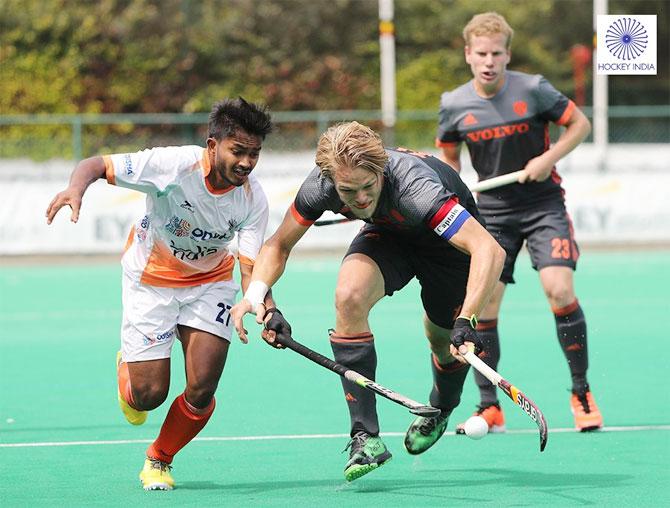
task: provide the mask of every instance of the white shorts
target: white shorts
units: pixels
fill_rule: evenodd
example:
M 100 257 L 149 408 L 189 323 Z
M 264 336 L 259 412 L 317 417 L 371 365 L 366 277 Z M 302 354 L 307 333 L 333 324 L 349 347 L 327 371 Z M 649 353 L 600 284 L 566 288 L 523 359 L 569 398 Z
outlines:
M 240 286 L 233 280 L 217 282 L 191 287 L 170 288 L 145 285 L 124 273 L 122 280 L 123 317 L 121 331 L 122 361 L 130 362 L 169 358 L 172 346 L 177 336 L 177 325 L 184 325 L 211 333 L 226 340 L 230 341 L 233 325 L 230 313 Z

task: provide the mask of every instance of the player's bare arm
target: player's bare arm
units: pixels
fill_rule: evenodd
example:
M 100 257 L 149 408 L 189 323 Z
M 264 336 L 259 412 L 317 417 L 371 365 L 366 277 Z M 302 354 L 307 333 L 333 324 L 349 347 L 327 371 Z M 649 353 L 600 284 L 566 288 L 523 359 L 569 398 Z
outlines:
M 555 144 L 548 150 L 541 155 L 530 160 L 524 168 L 524 172 L 519 179 L 520 184 L 529 181 L 544 181 L 550 176 L 552 169 L 556 163 L 575 148 L 587 137 L 591 130 L 590 122 L 580 109 L 576 107 L 569 119 L 565 124 L 565 129 Z
M 448 164 L 455 170 L 460 173 L 461 169 L 460 158 L 461 145 L 458 142 L 457 144 L 445 146 L 442 146 L 442 152 L 441 159 Z
M 255 262 L 252 273 L 249 291 L 245 290 L 245 297 L 231 309 L 231 314 L 235 328 L 242 342 L 248 342 L 247 333 L 243 326 L 243 317 L 248 313 L 255 313 L 257 323 L 263 324 L 267 307 L 262 302 L 269 305 L 274 306 L 274 301 L 270 302 L 266 300 L 269 289 L 280 278 L 284 271 L 286 263 L 291 251 L 295 245 L 309 228 L 298 223 L 288 210 L 282 222 L 277 230 L 264 244 Z M 248 293 L 257 291 L 257 288 L 267 288 L 267 292 L 261 297 Z M 270 343 L 274 342 L 274 333 L 269 333 L 262 337 Z
M 81 161 L 72 173 L 68 187 L 56 195 L 49 205 L 46 212 L 47 224 L 51 224 L 56 214 L 63 206 L 68 205 L 72 211 L 70 220 L 75 223 L 78 221 L 81 205 L 83 195 L 90 184 L 99 179 L 105 177 L 105 166 L 103 158 L 99 156 L 95 156 Z
M 454 246 L 470 255 L 471 259 L 466 293 L 460 314 L 469 317 L 473 315 L 478 316 L 485 306 L 494 290 L 501 274 L 506 255 L 504 250 L 479 222 L 471 217 L 465 221 L 460 229 L 449 240 Z M 453 350 L 452 355 L 457 351 Z
M 241 285 L 243 293 L 247 293 L 246 292 L 251 280 L 253 269 L 253 265 L 240 263 Z M 261 312 L 257 312 L 257 317 L 260 313 L 261 317 L 266 314 L 265 310 L 275 308 L 275 303 L 272 297 L 272 290 L 268 288 L 264 301 L 260 304 L 263 308 Z M 241 342 L 246 343 L 248 342 L 246 334 L 249 333 L 244 329 L 245 334 L 244 336 L 240 335 Z M 267 331 L 263 329 L 263 333 L 267 333 Z M 269 316 L 265 316 L 265 318 L 269 318 Z

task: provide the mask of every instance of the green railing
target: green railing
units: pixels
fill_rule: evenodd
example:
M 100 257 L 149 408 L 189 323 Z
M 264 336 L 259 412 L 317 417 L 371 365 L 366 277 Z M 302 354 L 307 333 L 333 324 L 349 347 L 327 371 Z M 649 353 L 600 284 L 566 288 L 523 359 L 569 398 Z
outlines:
M 203 143 L 208 114 L 153 113 L 149 114 L 66 114 L 0 115 L 0 158 L 26 157 L 35 159 L 62 158 L 78 160 L 96 153 L 138 149 L 148 146 L 171 144 Z M 367 123 L 383 132 L 389 142 L 420 148 L 431 146 L 435 133 L 437 112 L 433 110 L 399 110 L 397 125 L 392 131 L 382 129 L 380 110 L 338 110 L 333 111 L 284 111 L 271 113 L 278 130 L 267 140 L 267 145 L 275 149 L 292 150 L 313 149 L 319 134 L 332 124 L 339 121 L 356 120 Z M 610 142 L 625 143 L 670 143 L 670 105 L 655 106 L 610 106 L 608 111 Z M 591 116 L 591 108 L 584 107 L 585 114 Z

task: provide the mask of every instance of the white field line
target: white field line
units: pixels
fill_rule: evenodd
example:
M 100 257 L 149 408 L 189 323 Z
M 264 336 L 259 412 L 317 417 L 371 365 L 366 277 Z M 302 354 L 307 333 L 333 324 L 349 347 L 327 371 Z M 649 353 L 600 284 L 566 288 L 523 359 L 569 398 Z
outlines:
M 239 436 L 221 437 L 196 437 L 193 441 L 212 442 L 245 441 L 290 440 L 321 439 L 344 439 L 349 438 L 349 434 L 298 434 L 294 435 Z M 0 443 L 0 448 L 50 447 L 75 446 L 89 446 L 135 444 L 145 444 L 153 442 L 153 439 L 137 439 L 133 440 L 108 440 L 86 441 L 40 442 L 6 443 Z M 644 426 L 613 426 L 604 428 L 598 432 L 628 432 L 651 431 L 657 430 L 666 431 L 670 430 L 670 425 L 648 425 Z M 520 429 L 518 430 L 507 430 L 507 434 L 536 434 L 538 429 Z M 550 428 L 550 433 L 575 433 L 575 428 Z M 406 432 L 388 432 L 380 434 L 385 437 L 399 437 L 404 436 Z M 446 435 L 455 435 L 453 431 L 444 433 Z

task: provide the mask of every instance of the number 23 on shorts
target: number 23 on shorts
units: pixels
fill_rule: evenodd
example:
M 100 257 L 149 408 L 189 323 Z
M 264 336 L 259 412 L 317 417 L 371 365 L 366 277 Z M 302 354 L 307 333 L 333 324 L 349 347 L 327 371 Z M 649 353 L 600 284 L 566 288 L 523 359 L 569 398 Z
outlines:
M 571 241 L 568 239 L 555 237 L 551 239 L 552 250 L 551 254 L 552 258 L 565 259 L 570 259 L 571 255 Z

